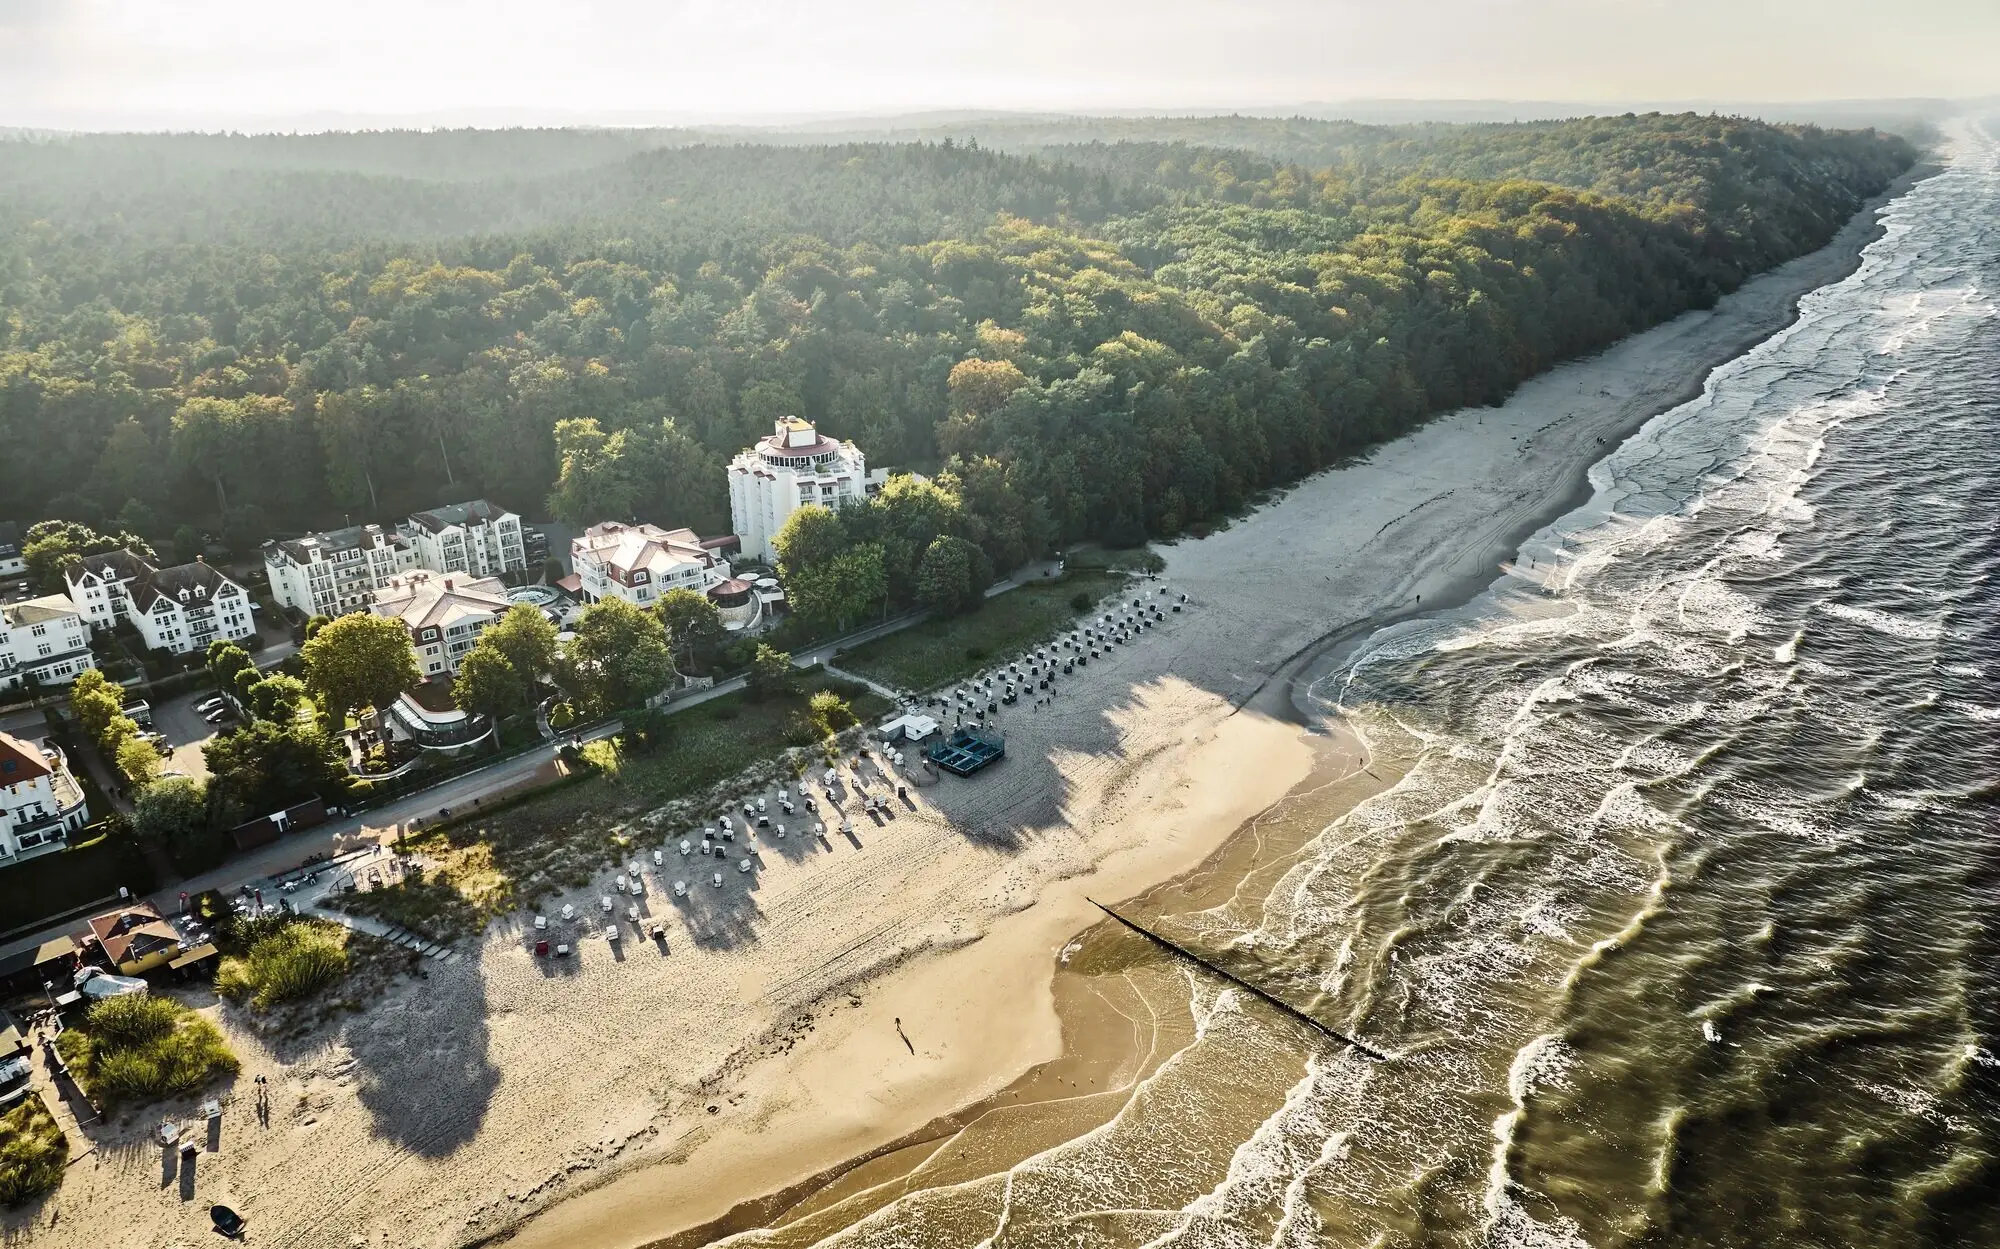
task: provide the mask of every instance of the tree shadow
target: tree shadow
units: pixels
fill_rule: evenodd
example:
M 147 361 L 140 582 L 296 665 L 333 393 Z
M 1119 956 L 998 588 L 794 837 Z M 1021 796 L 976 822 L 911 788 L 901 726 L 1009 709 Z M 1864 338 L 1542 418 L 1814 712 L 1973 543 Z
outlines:
M 500 1078 L 487 1056 L 489 1038 L 485 981 L 474 958 L 446 963 L 430 962 L 419 981 L 348 1022 L 344 1039 L 357 1067 L 359 1100 L 369 1110 L 377 1133 L 420 1155 L 433 1158 L 447 1156 L 470 1140 L 484 1120 Z
M 690 880 L 686 897 L 672 897 L 671 901 L 694 945 L 702 949 L 721 950 L 736 948 L 756 940 L 758 922 L 764 915 L 754 896 L 761 885 L 759 873 L 709 867 L 700 877 Z M 713 877 L 719 871 L 723 878 L 722 886 L 713 885 Z

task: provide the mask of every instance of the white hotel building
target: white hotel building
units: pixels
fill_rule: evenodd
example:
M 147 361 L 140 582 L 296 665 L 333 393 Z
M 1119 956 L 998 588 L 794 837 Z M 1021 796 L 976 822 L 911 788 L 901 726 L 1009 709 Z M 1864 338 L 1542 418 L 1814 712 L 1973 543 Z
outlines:
M 266 542 L 262 551 L 274 601 L 309 616 L 334 617 L 370 608 L 375 591 L 418 566 L 419 558 L 415 545 L 406 537 L 374 523 L 287 540 Z
M 83 829 L 90 819 L 85 796 L 61 751 L 51 744 L 38 745 L 0 731 L 0 868 L 13 865 L 28 857 L 62 849 L 69 834 Z
M 43 686 L 67 684 L 84 670 L 96 667 L 89 645 L 90 626 L 79 608 L 64 595 L 51 595 L 0 606 L 0 690 L 14 689 L 31 677 Z
M 878 492 L 887 477 L 886 469 L 869 474 L 863 453 L 855 444 L 822 437 L 812 422 L 794 416 L 775 421 L 775 432 L 733 458 L 728 469 L 733 528 L 745 553 L 773 564 L 778 557 L 772 540 L 797 508 L 813 503 L 835 509 L 846 500 L 862 500 Z
M 571 543 L 573 574 L 562 583 L 587 604 L 613 597 L 646 608 L 671 589 L 684 588 L 703 593 L 731 577 L 731 567 L 711 543 L 704 543 L 691 529 L 664 530 L 655 525 L 607 522 L 591 527 Z
M 419 570 L 397 579 L 375 592 L 372 609 L 376 615 L 400 620 L 408 631 L 425 679 L 452 676 L 484 630 L 512 607 L 498 578 L 474 578 Z
M 434 571 L 483 577 L 527 569 L 522 518 L 481 498 L 413 514 L 398 530 L 416 547 L 418 567 Z
M 194 562 L 162 569 L 124 549 L 86 557 L 65 572 L 70 598 L 93 627 L 111 627 L 121 620 L 134 626 L 146 647 L 176 655 L 204 651 L 215 640 L 237 641 L 257 633 L 248 593 L 228 576 L 199 558 Z

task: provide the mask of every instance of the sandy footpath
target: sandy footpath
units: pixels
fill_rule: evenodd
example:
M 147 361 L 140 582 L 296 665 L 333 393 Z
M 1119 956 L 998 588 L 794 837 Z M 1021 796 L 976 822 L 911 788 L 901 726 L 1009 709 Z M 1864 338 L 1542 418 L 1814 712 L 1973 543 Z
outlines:
M 1319 475 L 1225 532 L 1167 547 L 1164 585 L 1193 604 L 1063 683 L 1050 708 L 1007 708 L 1008 758 L 980 775 L 917 787 L 892 820 L 869 819 L 850 801 L 855 838 L 761 837 L 759 870 L 709 885 L 710 863 L 678 856 L 679 826 L 634 829 L 649 885 L 643 907 L 667 926 L 666 951 L 627 931 L 621 948 L 585 935 L 567 966 L 532 956 L 526 915 L 492 927 L 482 945 L 304 1041 L 273 1044 L 220 1016 L 245 1063 L 215 1152 L 202 1154 L 194 1184 L 163 1180 L 161 1151 L 143 1140 L 156 1115 L 99 1133 L 55 1200 L 3 1224 L 9 1244 L 154 1246 L 207 1244 L 207 1204 L 235 1205 L 263 1246 L 452 1246 L 510 1233 L 509 1245 L 621 1249 L 661 1238 L 901 1137 L 942 1114 L 990 1095 L 1061 1048 L 1050 983 L 1057 951 L 1098 918 L 1085 895 L 1114 902 L 1195 868 L 1244 823 L 1352 744 L 1300 729 L 1288 679 L 1328 640 L 1467 595 L 1491 580 L 1522 536 L 1580 495 L 1588 466 L 1629 430 L 1696 391 L 1705 372 L 1787 323 L 1799 295 L 1848 273 L 1874 222 L 1865 212 L 1830 247 L 1759 278 L 1728 299 L 1528 383 L 1504 407 L 1448 414 L 1358 463 Z M 250 1078 L 263 1074 L 273 1088 L 268 1126 L 253 1113 Z M 594 920 L 605 879 L 567 899 Z M 691 881 L 689 899 L 671 897 L 672 879 Z

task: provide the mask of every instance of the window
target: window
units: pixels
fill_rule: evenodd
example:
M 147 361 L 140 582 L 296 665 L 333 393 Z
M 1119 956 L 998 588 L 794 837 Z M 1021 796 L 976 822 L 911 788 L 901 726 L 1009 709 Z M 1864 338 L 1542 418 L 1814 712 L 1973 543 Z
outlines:
M 46 625 L 42 624 L 34 624 L 30 631 L 32 636 L 37 637 L 43 637 L 46 633 Z
M 50 656 L 53 652 L 53 645 L 45 642 L 38 645 L 37 650 L 38 657 L 45 657 Z

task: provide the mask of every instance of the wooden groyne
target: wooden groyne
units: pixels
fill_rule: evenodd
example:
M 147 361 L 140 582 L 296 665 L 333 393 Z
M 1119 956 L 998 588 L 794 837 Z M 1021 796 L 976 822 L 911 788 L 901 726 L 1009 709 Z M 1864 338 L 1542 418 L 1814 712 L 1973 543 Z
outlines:
M 1158 945 L 1248 992 L 1287 1015 L 1328 1037 L 1340 1042 L 1377 1061 L 1389 1062 L 1389 1056 L 1332 1028 L 1254 984 L 1127 918 L 1105 905 L 1089 898 L 1093 905 L 1123 925 Z

